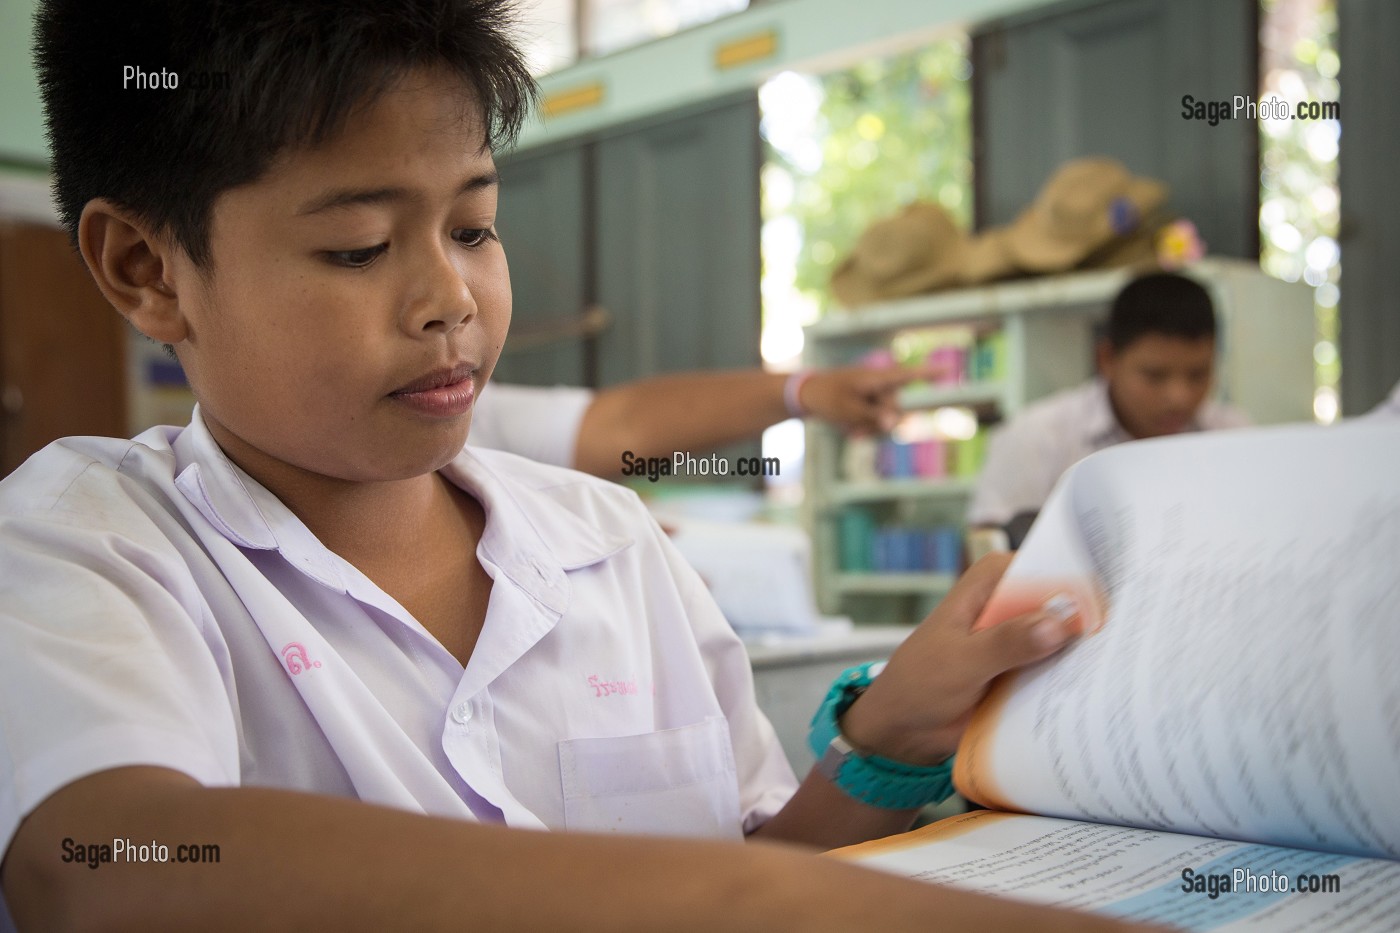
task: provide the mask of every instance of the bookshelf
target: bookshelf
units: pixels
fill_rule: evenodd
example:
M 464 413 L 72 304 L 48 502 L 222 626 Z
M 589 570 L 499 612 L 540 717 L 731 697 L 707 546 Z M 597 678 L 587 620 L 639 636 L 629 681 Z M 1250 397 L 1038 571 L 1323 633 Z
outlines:
M 804 516 L 812 535 L 817 602 L 824 612 L 849 616 L 864 624 L 915 624 L 950 588 L 958 570 L 948 562 L 949 530 L 961 531 L 987 431 L 1038 399 L 1081 383 L 1094 375 L 1094 331 L 1131 272 L 1110 270 L 1027 279 L 867 306 L 853 312 L 834 312 L 806 329 L 806 364 L 817 367 L 851 364 L 876 351 L 894 354 L 900 347 L 959 346 L 974 361 L 986 346 L 993 350 L 956 381 L 913 384 L 900 394 L 907 418 L 895 434 L 915 446 L 912 460 L 922 468 L 932 456 L 934 469 L 910 471 L 896 456 L 894 471 L 879 459 L 896 445 L 881 448 L 871 471 L 869 448 L 824 425 L 808 422 Z M 1258 423 L 1310 420 L 1314 384 L 1312 354 L 1315 335 L 1312 289 L 1265 276 L 1253 262 L 1207 258 L 1184 270 L 1211 289 L 1220 321 L 1217 397 L 1241 407 Z M 906 430 L 920 415 L 952 409 L 964 430 L 976 426 L 969 439 L 921 437 L 919 431 L 938 433 L 925 416 L 921 429 Z M 932 453 L 916 446 L 933 443 Z

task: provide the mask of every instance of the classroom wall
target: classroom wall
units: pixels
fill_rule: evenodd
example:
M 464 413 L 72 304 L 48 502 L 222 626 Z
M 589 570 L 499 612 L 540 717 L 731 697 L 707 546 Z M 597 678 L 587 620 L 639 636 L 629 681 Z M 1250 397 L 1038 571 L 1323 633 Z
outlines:
M 1045 6 L 1046 0 L 806 0 L 771 0 L 740 14 L 683 33 L 562 70 L 540 81 L 546 95 L 601 82 L 603 99 L 596 105 L 549 120 L 536 119 L 523 133 L 520 148 L 528 148 L 754 85 L 782 68 L 848 58 L 894 43 L 914 43 L 942 29 Z M 31 23 L 37 0 L 0 0 L 0 165 L 40 168 L 47 160 L 40 103 L 30 57 Z M 723 71 L 714 66 L 715 49 L 727 41 L 772 29 L 778 41 L 774 55 Z
M 47 147 L 44 139 L 42 113 L 31 58 L 30 46 L 31 22 L 37 0 L 0 0 L 0 162 L 10 167 L 37 168 L 47 163 Z
M 530 124 L 522 135 L 519 147 L 526 149 L 757 85 L 783 69 L 826 70 L 882 53 L 913 47 L 949 30 L 1056 4 L 1061 9 L 1075 4 L 1051 0 L 776 0 L 758 4 L 741 14 L 712 22 L 667 38 L 564 69 L 541 80 L 546 103 L 597 87 L 602 100 L 574 111 Z M 733 67 L 718 67 L 716 60 L 722 49 L 769 33 L 773 36 L 774 52 Z M 1086 5 L 1104 0 L 1081 0 Z

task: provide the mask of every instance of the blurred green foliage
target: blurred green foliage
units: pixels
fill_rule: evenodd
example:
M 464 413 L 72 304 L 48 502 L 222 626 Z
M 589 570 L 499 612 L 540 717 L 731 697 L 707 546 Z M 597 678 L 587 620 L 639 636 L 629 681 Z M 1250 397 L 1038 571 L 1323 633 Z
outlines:
M 940 203 L 966 229 L 971 215 L 971 165 L 970 66 L 966 37 L 944 40 L 912 52 L 865 61 L 849 69 L 813 78 L 820 88 L 820 105 L 809 136 L 820 145 L 820 165 L 792 150 L 786 151 L 765 138 L 768 170 L 788 173 L 794 196 L 784 212 L 796 219 L 803 235 L 794 284 L 824 309 L 829 305 L 828 280 L 866 225 L 919 198 Z
M 1332 121 L 1293 120 L 1261 122 L 1260 228 L 1261 232 L 1261 266 L 1272 275 L 1291 281 L 1303 280 L 1317 288 L 1318 345 L 1315 356 L 1317 385 L 1335 391 L 1340 375 L 1340 361 L 1336 349 L 1341 272 L 1339 250 L 1334 246 L 1340 222 L 1337 157 L 1339 127 Z M 1274 94 L 1288 99 L 1324 102 L 1338 101 L 1340 62 L 1337 47 L 1337 13 L 1335 0 L 1261 0 L 1261 32 L 1262 98 Z

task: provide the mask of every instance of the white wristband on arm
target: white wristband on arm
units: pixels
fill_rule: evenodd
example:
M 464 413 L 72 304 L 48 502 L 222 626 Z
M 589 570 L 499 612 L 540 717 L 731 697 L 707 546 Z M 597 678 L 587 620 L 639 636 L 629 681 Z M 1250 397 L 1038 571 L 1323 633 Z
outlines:
M 786 408 L 790 416 L 796 418 L 803 418 L 811 413 L 800 402 L 800 393 L 805 383 L 814 374 L 812 370 L 800 370 L 789 375 L 784 385 L 783 396 Z

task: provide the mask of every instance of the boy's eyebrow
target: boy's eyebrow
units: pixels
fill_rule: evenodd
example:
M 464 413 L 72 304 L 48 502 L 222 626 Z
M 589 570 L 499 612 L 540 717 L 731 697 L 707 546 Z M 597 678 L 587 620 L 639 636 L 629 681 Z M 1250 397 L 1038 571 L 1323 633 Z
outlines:
M 334 189 L 324 192 L 301 206 L 296 212 L 299 217 L 347 207 L 416 200 L 418 195 L 403 187 L 385 187 L 374 189 Z M 456 196 L 500 184 L 498 171 L 492 170 L 470 178 L 455 192 Z

